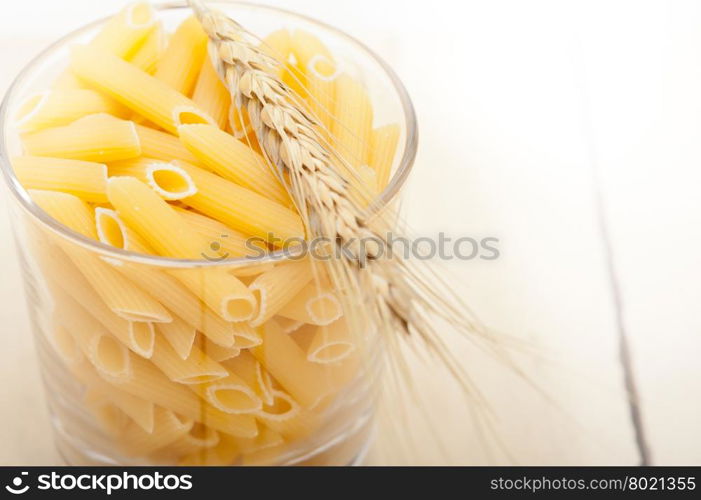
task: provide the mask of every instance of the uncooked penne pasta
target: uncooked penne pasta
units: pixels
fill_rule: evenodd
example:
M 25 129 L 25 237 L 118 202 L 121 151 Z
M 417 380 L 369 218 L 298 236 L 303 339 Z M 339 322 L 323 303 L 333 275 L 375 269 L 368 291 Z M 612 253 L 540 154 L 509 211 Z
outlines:
M 108 197 L 124 221 L 146 239 L 150 245 L 162 254 L 171 257 L 199 259 L 208 254 L 208 242 L 190 229 L 179 214 L 146 185 L 132 177 L 112 177 L 108 183 Z M 230 321 L 244 321 L 250 319 L 255 309 L 255 297 L 237 278 L 221 270 L 211 269 L 185 269 L 170 271 L 176 277 L 224 319 Z
M 225 347 L 233 347 L 236 341 L 234 333 L 234 323 L 229 323 L 224 320 L 205 305 L 201 303 L 197 297 L 175 278 L 164 271 L 138 265 L 125 265 L 117 269 L 123 274 L 143 288 L 147 290 L 165 306 L 172 311 L 177 311 L 177 316 L 202 333 L 215 344 Z
M 152 6 L 147 1 L 139 1 L 128 5 L 108 21 L 92 41 L 92 45 L 118 57 L 127 58 L 134 52 L 155 27 L 157 23 L 156 14 Z
M 231 104 L 231 97 L 228 90 L 221 81 L 212 63 L 210 57 L 204 57 L 192 95 L 192 100 L 202 109 L 211 116 L 220 129 L 224 130 L 228 123 L 228 115 Z
M 258 434 L 255 438 L 237 438 L 236 442 L 242 453 L 249 454 L 280 446 L 284 443 L 284 439 L 282 435 L 266 426 L 261 425 Z
M 283 74 L 283 80 L 303 99 L 308 98 L 308 83 L 306 69 L 313 57 L 320 56 L 329 61 L 333 61 L 333 56 L 325 45 L 315 36 L 310 33 L 303 30 L 295 30 L 292 34 L 290 45 L 290 49 L 295 61 L 295 65 L 290 67 L 288 71 Z
M 128 416 L 147 433 L 153 432 L 154 424 L 154 415 L 155 405 L 150 401 L 142 399 L 120 390 L 104 381 L 90 364 L 84 363 L 72 370 L 81 383 L 90 388 L 93 392 L 94 397 L 98 396 L 116 406 Z
M 261 40 L 261 42 L 259 46 L 265 54 L 283 64 L 287 62 L 291 51 L 291 45 L 292 37 L 290 31 L 286 29 L 280 29 L 271 33 Z
M 190 123 L 213 123 L 211 117 L 197 107 L 194 102 L 168 85 L 136 67 L 106 52 L 90 46 L 75 46 L 72 52 L 71 68 L 81 78 L 140 115 L 168 131 L 175 133 L 179 125 Z
M 70 368 L 79 364 L 85 359 L 81 349 L 72 336 L 62 324 L 58 323 L 53 325 L 47 336 L 50 343 L 58 355 L 62 362 Z
M 195 165 L 199 161 L 185 147 L 178 138 L 171 134 L 142 125 L 136 124 L 135 126 L 141 147 L 143 157 L 153 158 L 169 162 L 173 160 L 181 160 Z
M 153 431 L 149 433 L 133 422 L 129 423 L 124 430 L 120 433 L 119 440 L 120 447 L 129 455 L 136 456 L 142 456 L 150 454 L 170 444 L 186 435 L 191 429 L 194 424 L 193 420 L 188 418 L 184 418 L 169 410 L 157 407 L 155 411 Z
M 299 215 L 282 205 L 198 167 L 182 162 L 177 163 L 189 173 L 199 190 L 194 196 L 184 199 L 183 202 L 203 213 L 249 235 L 255 236 L 279 246 L 292 241 L 301 242 L 304 235 L 304 228 Z
M 274 320 L 270 320 L 261 328 L 263 340 L 261 346 L 251 349 L 252 353 L 272 376 L 286 389 L 295 400 L 305 407 L 311 407 L 328 394 L 330 389 L 324 375 L 324 371 L 320 366 L 307 361 L 306 355 L 292 339 L 281 330 Z
M 154 76 L 182 94 L 187 96 L 191 94 L 197 79 L 199 69 L 207 54 L 207 48 L 208 38 L 196 18 L 192 16 L 181 23 L 170 38 L 166 49 L 158 63 Z
M 398 124 L 390 124 L 384 126 L 378 127 L 372 130 L 370 144 L 370 148 L 368 164 L 375 169 L 377 180 L 377 190 L 381 191 L 387 186 L 396 154 L 400 132 L 400 128 Z
M 81 118 L 68 125 L 46 129 L 23 135 L 22 138 L 26 153 L 35 156 L 43 156 L 90 161 L 102 163 L 138 157 L 141 153 L 141 149 L 138 136 L 132 122 L 121 120 L 110 115 L 99 113 Z
M 73 337 L 76 343 L 99 374 L 110 379 L 125 379 L 132 376 L 129 352 L 125 346 L 107 333 L 105 327 L 96 320 L 79 304 L 72 298 L 64 294 L 56 297 L 59 306 L 56 310 L 57 319 L 68 331 Z
M 195 341 L 203 352 L 212 359 L 217 362 L 223 362 L 241 355 L 241 348 L 236 346 L 226 347 L 221 346 L 204 337 L 198 337 Z
M 130 63 L 145 72 L 152 74 L 155 72 L 157 63 L 161 58 L 166 47 L 167 40 L 161 24 L 159 22 L 149 34 L 144 41 L 132 55 L 126 58 Z
M 130 282 L 102 260 L 94 253 L 70 243 L 66 243 L 61 246 L 107 306 L 119 316 L 130 321 L 144 321 L 167 322 L 173 320 L 165 308 L 145 292 Z M 74 231 L 88 237 L 96 240 L 97 236 L 93 214 L 87 204 L 78 198 L 68 194 L 58 192 L 30 190 L 33 201 L 54 218 Z
M 189 355 L 183 360 L 164 337 L 159 335 L 156 339 L 154 352 L 151 360 L 170 380 L 182 384 L 202 384 L 218 380 L 227 377 L 228 373 L 223 367 L 211 359 L 196 346 L 192 346 Z
M 272 403 L 272 382 L 269 376 L 262 367 L 260 363 L 248 350 L 240 352 L 240 356 L 221 362 L 229 372 L 244 380 L 248 387 L 253 388 L 262 401 L 267 404 Z
M 107 166 L 99 163 L 65 159 L 34 156 L 19 156 L 13 158 L 11 162 L 18 179 L 26 189 L 33 189 L 65 192 L 78 197 L 87 202 L 102 203 L 106 202 Z
M 115 210 L 99 207 L 95 209 L 95 224 L 99 241 L 117 248 L 125 250 L 145 254 L 153 253 L 143 238 L 125 224 Z M 117 265 L 123 265 L 121 262 Z
M 154 342 L 153 323 L 129 321 L 121 318 L 108 308 L 101 298 L 95 294 L 91 285 L 61 249 L 37 248 L 36 252 L 41 266 L 49 283 L 53 285 L 54 290 L 63 290 L 93 316 L 117 339 L 136 353 L 143 357 L 149 357 L 152 353 Z
M 192 352 L 193 346 L 197 335 L 197 331 L 194 327 L 173 314 L 173 321 L 169 323 L 161 323 L 156 325 L 157 331 L 170 346 L 175 353 L 183 360 L 186 360 Z
M 295 320 L 287 318 L 281 316 L 277 316 L 273 319 L 279 324 L 281 328 L 284 333 L 288 334 L 292 333 L 296 331 L 305 324 L 300 321 Z
M 356 344 L 351 337 L 349 330 L 344 318 L 340 318 L 329 325 L 323 326 L 319 326 L 307 325 L 293 334 L 293 337 L 307 354 L 307 359 L 312 362 L 323 364 L 330 363 L 335 363 L 341 361 L 350 355 L 356 348 Z
M 258 303 L 258 311 L 250 323 L 254 327 L 259 326 L 274 316 L 280 309 L 300 292 L 312 278 L 311 266 L 308 260 L 281 264 L 270 270 L 261 274 L 249 285 L 249 289 L 254 293 Z
M 221 176 L 283 205 L 290 205 L 290 199 L 285 189 L 267 165 L 263 157 L 249 148 L 246 144 L 227 133 L 212 125 L 195 125 L 182 125 L 178 130 L 180 139 L 183 143 L 204 166 Z
M 16 127 L 22 132 L 34 132 L 42 129 L 67 125 L 82 117 L 93 114 L 104 113 L 122 117 L 126 116 L 124 108 L 113 100 L 94 90 L 74 88 L 76 89 L 55 89 L 39 92 L 28 97 L 20 106 L 15 118 Z
M 255 437 L 258 433 L 255 418 L 249 415 L 240 415 L 226 414 L 208 405 L 186 386 L 172 382 L 150 362 L 131 355 L 131 364 L 134 375 L 128 379 L 115 381 L 107 380 L 119 388 L 136 396 L 153 402 L 159 406 L 171 410 L 179 415 L 205 424 L 219 431 L 239 437 Z
M 341 303 L 334 293 L 324 287 L 320 287 L 315 283 L 310 283 L 294 298 L 280 309 L 277 314 L 286 318 L 314 325 L 327 325 L 338 319 L 343 313 Z
M 220 444 L 221 440 L 221 436 L 219 432 L 204 425 L 196 421 L 189 432 L 168 445 L 162 449 L 157 454 L 158 458 L 162 457 L 166 462 L 171 461 L 173 457 L 183 457 L 189 455 L 206 455 Z
M 132 176 L 145 183 L 165 200 L 179 200 L 193 195 L 197 192 L 197 188 L 188 173 L 176 164 L 143 157 L 138 158 L 109 164 L 109 176 Z
M 234 374 L 229 373 L 226 377 L 215 381 L 203 384 L 193 388 L 196 392 L 215 408 L 229 414 L 240 414 L 251 413 L 261 409 L 263 404 L 261 399 L 256 393 L 253 387 L 249 386 L 245 380 Z
M 368 153 L 370 146 L 370 140 L 373 122 L 373 114 L 371 101 L 364 86 L 346 74 L 341 74 L 335 80 L 335 103 L 334 112 L 335 120 L 332 127 L 334 142 L 340 153 L 349 164 L 355 167 L 368 164 Z
M 178 465 L 183 466 L 216 466 L 231 465 L 238 457 L 240 453 L 234 437 L 220 433 L 220 439 L 218 444 L 212 448 L 201 449 L 184 456 L 178 461 Z

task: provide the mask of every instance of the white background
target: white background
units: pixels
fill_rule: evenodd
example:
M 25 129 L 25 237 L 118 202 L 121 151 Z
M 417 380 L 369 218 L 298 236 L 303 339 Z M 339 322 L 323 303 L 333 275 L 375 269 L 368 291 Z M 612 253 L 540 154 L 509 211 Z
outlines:
M 419 463 L 632 464 L 642 461 L 630 410 L 632 401 L 638 401 L 643 420 L 638 427 L 654 464 L 701 464 L 701 168 L 701 3 L 693 1 L 460 1 L 356 0 L 349 2 L 282 0 L 268 2 L 312 16 L 349 32 L 384 57 L 404 80 L 417 109 L 421 131 L 420 151 L 406 199 L 408 221 L 421 234 L 450 233 L 499 236 L 502 256 L 498 261 L 449 264 L 450 281 L 490 326 L 521 339 L 535 354 L 522 358 L 529 374 L 550 397 L 550 402 L 496 364 L 468 352 L 466 359 L 496 415 L 495 433 L 509 453 L 494 452 L 494 443 L 482 447 L 469 412 L 453 403 L 459 395 L 438 376 L 424 375 L 430 410 L 448 449 L 443 453 L 429 443 L 420 421 L 411 430 L 420 447 L 407 455 L 381 437 L 370 460 Z M 50 464 L 56 462 L 10 234 L 4 214 L 0 220 L 1 302 L 0 464 Z M 32 55 L 63 33 L 120 8 L 120 0 L 4 1 L 0 30 L 0 93 Z M 626 392 L 619 348 L 622 333 L 627 336 L 637 394 L 633 400 Z

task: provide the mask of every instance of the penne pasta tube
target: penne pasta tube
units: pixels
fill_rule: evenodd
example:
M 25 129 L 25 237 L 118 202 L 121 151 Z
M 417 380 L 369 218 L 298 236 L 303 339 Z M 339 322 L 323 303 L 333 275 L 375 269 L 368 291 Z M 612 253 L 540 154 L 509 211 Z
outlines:
M 140 158 L 111 163 L 109 164 L 109 176 L 132 176 L 145 183 L 165 200 L 179 200 L 194 195 L 197 191 L 195 184 L 187 172 L 175 164 L 147 158 L 141 156 Z
M 261 42 L 259 46 L 262 51 L 267 55 L 275 59 L 283 65 L 288 61 L 291 51 L 291 45 L 292 37 L 290 31 L 286 29 L 279 29 L 266 36 Z
M 192 100 L 202 109 L 211 116 L 220 129 L 224 130 L 228 123 L 228 119 L 229 109 L 231 105 L 231 98 L 228 90 L 221 81 L 212 63 L 210 57 L 204 57 L 195 86 L 192 96 Z
M 124 379 L 131 376 L 131 366 L 129 353 L 125 346 L 109 335 L 104 327 L 73 299 L 66 294 L 56 296 L 57 306 L 55 313 L 56 318 L 73 337 L 76 343 L 98 373 L 111 379 Z
M 261 346 L 251 349 L 251 353 L 258 359 L 263 366 L 281 385 L 292 397 L 304 407 L 310 407 L 314 405 L 329 392 L 330 388 L 325 378 L 325 371 L 318 365 L 310 363 L 306 360 L 306 355 L 290 337 L 283 333 L 279 326 L 271 319 L 260 329 L 263 340 Z
M 345 320 L 342 318 L 326 326 L 313 326 L 307 329 L 302 329 L 294 334 L 294 338 L 307 354 L 307 359 L 312 362 L 323 364 L 332 363 L 336 363 L 343 360 L 356 350 L 356 345 L 352 338 Z M 309 336 L 308 340 L 303 338 Z
M 302 322 L 280 316 L 276 316 L 274 319 L 279 325 L 284 333 L 290 334 L 296 331 L 304 325 Z
M 110 19 L 92 41 L 92 45 L 118 57 L 128 58 L 139 46 L 157 25 L 156 13 L 149 3 L 145 1 L 131 3 Z
M 400 132 L 400 128 L 398 124 L 389 124 L 372 130 L 370 140 L 370 148 L 368 161 L 369 165 L 375 169 L 377 181 L 377 190 L 380 191 L 384 190 L 388 183 L 391 175 L 392 168 L 396 154 Z
M 117 248 L 138 253 L 149 254 L 153 252 L 143 238 L 125 224 L 115 210 L 100 207 L 96 207 L 94 212 L 95 216 L 95 223 L 97 234 L 99 241 Z
M 368 164 L 368 153 L 373 121 L 373 114 L 371 101 L 363 85 L 346 74 L 341 74 L 335 80 L 335 106 L 333 111 L 335 120 L 331 129 L 340 154 L 350 165 L 356 167 Z
M 85 359 L 82 351 L 74 339 L 72 335 L 68 332 L 64 326 L 59 323 L 52 326 L 48 336 L 49 341 L 56 353 L 64 364 L 70 368 L 79 364 Z
M 152 432 L 147 432 L 133 422 L 129 423 L 120 434 L 119 439 L 119 445 L 128 455 L 135 456 L 146 456 L 174 442 L 188 434 L 195 422 L 191 419 L 182 417 L 170 410 L 157 407 L 155 411 L 154 422 L 154 427 Z
M 296 296 L 313 278 L 309 261 L 301 261 L 281 264 L 272 269 L 261 274 L 248 286 L 253 293 L 258 303 L 258 309 L 250 324 L 255 327 L 261 325 L 275 315 L 282 307 Z
M 321 419 L 319 415 L 311 411 L 303 409 L 290 395 L 283 391 L 275 390 L 273 393 L 273 402 L 267 405 L 260 411 L 256 413 L 256 417 L 267 427 L 283 436 L 290 441 L 299 440 L 309 435 L 319 426 Z
M 166 309 L 149 295 L 121 275 L 111 266 L 102 261 L 97 255 L 76 245 L 66 242 L 61 246 L 95 291 L 110 309 L 119 316 L 130 321 L 143 321 L 170 322 L 172 318 Z M 31 190 L 30 194 L 34 202 L 55 219 L 74 231 L 90 238 L 97 239 L 97 235 L 93 215 L 87 204 L 72 195 L 56 192 Z
M 266 426 L 260 426 L 259 434 L 254 438 L 237 438 L 236 443 L 243 454 L 250 454 L 264 450 L 278 447 L 284 444 L 284 439 L 282 435 Z
M 211 359 L 196 346 L 192 346 L 190 354 L 187 358 L 182 359 L 165 338 L 159 335 L 156 339 L 154 352 L 151 361 L 172 381 L 185 385 L 207 383 L 227 377 L 228 373 L 223 367 Z
M 253 388 L 246 383 L 243 379 L 234 374 L 230 373 L 224 378 L 192 388 L 209 403 L 209 404 L 225 413 L 236 414 L 252 413 L 262 408 L 262 401 Z
M 137 134 L 139 138 L 143 156 L 169 162 L 173 160 L 179 160 L 194 164 L 198 161 L 185 147 L 178 138 L 171 134 L 142 125 L 136 124 L 135 126 Z
M 229 134 L 212 125 L 194 125 L 182 125 L 178 130 L 180 140 L 203 165 L 220 176 L 286 206 L 290 204 L 290 199 L 284 187 L 273 173 L 262 156 L 250 149 L 248 145 Z
M 212 407 L 198 398 L 196 394 L 185 385 L 175 383 L 169 380 L 164 374 L 148 361 L 132 356 L 131 363 L 133 370 L 133 376 L 125 380 L 109 381 L 119 388 L 136 396 L 152 401 L 157 405 L 171 410 L 179 415 L 202 423 L 222 432 L 239 437 L 255 437 L 258 433 L 254 416 L 246 415 L 236 415 L 226 414 Z
M 129 417 L 114 405 L 107 401 L 92 398 L 94 394 L 89 392 L 86 395 L 83 402 L 85 407 L 95 418 L 101 428 L 107 433 L 113 436 L 119 435 L 129 422 Z
M 326 135 L 331 131 L 334 123 L 335 98 L 336 86 L 335 80 L 339 74 L 337 65 L 333 60 L 322 54 L 316 54 L 310 59 L 305 68 L 305 75 L 307 83 L 307 89 L 308 95 L 307 100 L 310 112 L 314 115 L 327 133 Z
M 58 296 L 62 290 L 75 301 L 77 302 L 105 327 L 111 334 L 131 350 L 143 357 L 149 357 L 153 349 L 154 339 L 153 324 L 148 322 L 134 322 L 125 320 L 114 314 L 94 292 L 90 284 L 74 265 L 60 249 L 47 249 L 39 251 L 40 264 L 49 283 L 52 287 L 54 294 Z
M 13 158 L 11 162 L 17 177 L 25 189 L 33 189 L 65 192 L 78 197 L 87 202 L 102 203 L 106 202 L 107 168 L 104 164 L 77 160 L 73 160 L 35 156 L 19 156 Z
M 303 99 L 308 99 L 308 86 L 307 69 L 310 62 L 315 56 L 320 56 L 329 61 L 333 61 L 333 56 L 321 41 L 315 36 L 303 30 L 296 30 L 291 34 L 290 48 L 295 64 L 288 67 L 287 71 L 282 74 L 283 80 Z
M 92 390 L 94 399 L 101 398 L 117 407 L 129 417 L 146 432 L 153 432 L 154 424 L 154 415 L 155 407 L 152 402 L 134 396 L 118 389 L 104 381 L 90 364 L 82 364 L 79 368 L 73 371 L 79 381 Z
M 26 153 L 33 156 L 44 156 L 97 162 L 102 163 L 132 158 L 139 156 L 141 151 L 138 135 L 132 122 L 121 120 L 110 115 L 100 113 L 82 117 L 68 125 L 45 129 L 21 136 Z
M 202 351 L 213 360 L 217 362 L 223 362 L 241 355 L 241 348 L 236 346 L 226 347 L 221 346 L 204 337 L 200 337 L 196 339 L 196 341 Z
M 225 347 L 232 347 L 236 340 L 234 333 L 234 324 L 226 322 L 205 305 L 177 279 L 165 272 L 144 266 L 130 265 L 121 266 L 119 271 L 143 288 L 147 290 L 171 311 L 177 311 L 177 315 L 187 323 L 203 333 L 207 338 L 217 345 Z
M 193 453 L 184 456 L 178 462 L 180 466 L 221 466 L 232 465 L 240 454 L 235 438 L 220 433 L 220 439 L 218 444 L 213 448 L 209 448 L 197 451 Z
M 144 41 L 132 55 L 126 58 L 130 63 L 145 72 L 151 74 L 155 72 L 157 63 L 161 58 L 166 47 L 167 39 L 160 22 L 155 27 L 149 34 Z
M 268 404 L 272 404 L 272 381 L 269 375 L 261 366 L 260 362 L 248 351 L 242 351 L 238 357 L 226 361 L 222 363 L 229 372 L 244 380 L 247 385 L 255 390 L 257 394 L 264 403 Z
M 197 332 L 195 328 L 174 314 L 172 323 L 161 323 L 156 325 L 157 331 L 170 346 L 175 353 L 183 360 L 188 359 L 192 352 Z M 214 361 L 220 361 L 215 358 Z
M 327 325 L 332 323 L 342 316 L 343 312 L 341 304 L 339 300 L 333 292 L 328 289 L 319 286 L 315 283 L 310 283 L 295 297 L 278 311 L 277 314 L 283 317 L 303 323 L 308 323 L 314 325 Z
M 301 242 L 304 236 L 304 229 L 301 219 L 297 213 L 271 200 L 205 170 L 183 162 L 177 163 L 189 173 L 199 190 L 194 196 L 184 199 L 183 202 L 202 213 L 246 234 L 259 237 L 261 242 L 268 241 L 281 246 L 286 243 L 297 241 Z
M 108 183 L 108 197 L 124 221 L 133 228 L 154 248 L 164 256 L 198 259 L 206 255 L 208 243 L 183 223 L 182 217 L 171 207 L 143 183 L 131 177 L 112 177 Z M 250 319 L 254 312 L 255 300 L 252 293 L 234 276 L 217 269 L 188 269 L 184 270 L 172 270 L 171 273 L 226 321 L 244 321 Z
M 197 108 L 194 102 L 168 85 L 136 67 L 102 50 L 89 46 L 75 46 L 71 55 L 71 67 L 77 76 L 150 121 L 170 132 L 175 133 L 179 125 L 190 123 L 213 123 L 212 119 L 203 111 Z
M 207 55 L 207 49 L 208 37 L 195 17 L 191 16 L 181 23 L 170 38 L 166 49 L 158 63 L 154 76 L 172 88 L 184 95 L 190 95 L 197 79 L 198 71 Z
M 222 440 L 219 432 L 200 423 L 195 422 L 191 429 L 187 433 L 158 452 L 157 456 L 167 462 L 178 462 L 172 458 L 177 458 L 195 454 L 205 455 L 218 446 Z
M 59 90 L 64 90 L 83 89 L 87 86 L 68 68 L 60 74 L 56 79 L 51 86 L 52 89 Z
M 111 99 L 93 90 L 76 88 L 72 89 L 54 89 L 40 92 L 30 96 L 19 106 L 19 110 L 15 117 L 15 125 L 20 132 L 33 132 L 43 129 L 67 125 L 82 117 L 93 114 L 102 113 L 118 116 L 125 116 L 124 108 Z

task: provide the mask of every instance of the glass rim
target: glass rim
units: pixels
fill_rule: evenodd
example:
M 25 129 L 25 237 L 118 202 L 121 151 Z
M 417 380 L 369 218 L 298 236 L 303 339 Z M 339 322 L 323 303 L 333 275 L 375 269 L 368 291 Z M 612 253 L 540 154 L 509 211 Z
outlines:
M 35 203 L 17 178 L 11 165 L 5 130 L 10 124 L 9 107 L 34 69 L 58 49 L 75 37 L 87 32 L 106 22 L 110 15 L 84 25 L 64 35 L 45 48 L 28 62 L 16 76 L 7 90 L 0 106 L 0 166 L 6 186 L 24 210 L 55 233 L 81 246 L 105 256 L 140 264 L 171 268 L 192 267 L 204 268 L 247 265 L 279 261 L 296 257 L 295 249 L 284 248 L 259 257 L 239 257 L 216 260 L 175 258 L 144 254 L 117 248 L 77 233 L 50 216 Z M 332 26 L 308 16 L 285 9 L 246 1 L 230 0 L 210 0 L 212 4 L 234 5 L 282 14 L 311 23 L 353 44 L 378 64 L 390 81 L 400 101 L 404 117 L 405 135 L 401 159 L 387 186 L 371 203 L 370 214 L 379 212 L 391 202 L 407 179 L 416 157 L 418 141 L 418 128 L 415 111 L 410 96 L 396 73 L 384 60 L 364 44 L 350 35 Z M 187 8 L 187 2 L 175 0 L 153 4 L 154 10 L 165 10 Z

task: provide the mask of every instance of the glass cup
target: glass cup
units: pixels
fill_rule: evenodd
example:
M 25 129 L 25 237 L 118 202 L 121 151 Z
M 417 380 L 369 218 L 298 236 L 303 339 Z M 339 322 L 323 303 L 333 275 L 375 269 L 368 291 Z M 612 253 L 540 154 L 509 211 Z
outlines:
M 209 258 L 186 260 L 139 254 L 110 246 L 76 233 L 47 215 L 30 197 L 15 176 L 9 160 L 22 151 L 12 118 L 21 102 L 35 92 L 43 90 L 66 68 L 70 45 L 90 40 L 104 23 L 102 19 L 63 37 L 28 64 L 11 86 L 0 109 L 0 154 L 31 321 L 59 452 L 67 464 L 76 465 L 216 464 L 339 465 L 358 463 L 370 441 L 375 394 L 373 380 L 379 375 L 381 351 L 368 331 L 369 342 L 336 362 L 312 365 L 299 357 L 303 349 L 282 328 L 293 328 L 294 320 L 289 320 L 272 331 L 262 331 L 222 320 L 203 304 L 203 297 L 222 274 L 233 274 L 245 283 L 259 272 L 291 262 L 295 256 L 285 249 L 256 258 Z M 417 128 L 411 101 L 395 73 L 373 53 L 353 38 L 317 21 L 275 8 L 227 1 L 213 3 L 254 33 L 265 34 L 281 28 L 303 29 L 317 36 L 333 50 L 346 71 L 365 82 L 374 103 L 376 123 L 399 122 L 401 133 L 390 184 L 378 197 L 375 206 L 386 206 L 396 197 L 408 175 L 416 154 Z M 182 1 L 158 6 L 159 19 L 170 29 L 192 13 Z M 333 295 L 333 290 L 311 290 L 310 296 Z M 224 245 L 223 237 L 212 241 L 212 249 Z M 335 303 L 319 301 L 326 313 Z M 225 365 L 228 375 L 216 374 Z M 227 343 L 233 331 L 235 346 Z M 134 298 L 145 294 L 145 303 Z

